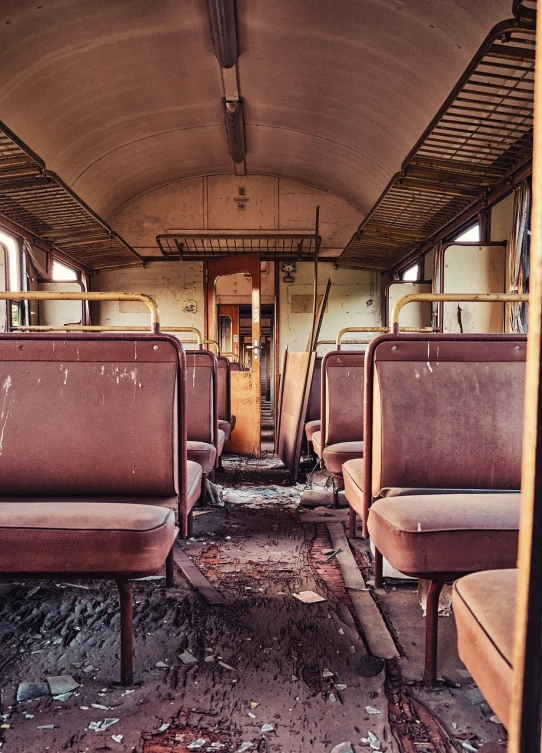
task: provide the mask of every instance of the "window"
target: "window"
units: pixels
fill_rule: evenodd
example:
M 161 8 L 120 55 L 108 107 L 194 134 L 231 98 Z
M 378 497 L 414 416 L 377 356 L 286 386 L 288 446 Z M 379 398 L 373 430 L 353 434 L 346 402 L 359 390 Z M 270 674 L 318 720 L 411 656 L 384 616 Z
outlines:
M 6 288 L 11 291 L 18 291 L 22 289 L 21 256 L 19 245 L 15 238 L 8 234 L 0 231 L 0 242 L 6 250 L 6 261 L 8 273 L 6 284 Z M 22 323 L 21 301 L 10 301 L 11 321 L 12 325 L 18 325 Z
M 419 279 L 419 265 L 416 263 L 405 269 L 402 273 L 401 279 L 404 281 L 415 281 Z
M 476 224 L 472 226 L 466 230 L 461 231 L 459 235 L 451 239 L 456 242 L 467 243 L 471 242 L 475 243 L 480 241 L 480 226 L 477 222 Z
M 73 269 L 61 263 L 55 259 L 53 259 L 52 266 L 52 277 L 54 281 L 75 281 L 79 280 L 79 274 Z

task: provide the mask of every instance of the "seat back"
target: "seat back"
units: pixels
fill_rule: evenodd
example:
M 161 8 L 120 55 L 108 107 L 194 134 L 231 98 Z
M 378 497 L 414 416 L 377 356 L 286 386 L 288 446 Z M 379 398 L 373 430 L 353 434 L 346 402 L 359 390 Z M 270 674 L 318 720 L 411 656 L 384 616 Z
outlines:
M 209 351 L 203 350 L 191 350 L 186 352 L 186 377 L 185 382 L 187 439 L 216 445 L 217 441 L 218 418 L 217 401 L 217 357 Z
M 179 493 L 179 454 L 183 445 L 182 397 L 178 396 L 182 385 L 183 352 L 175 340 L 169 336 L 65 334 L 0 335 L 0 474 L 2 495 L 72 495 L 173 496 Z
M 231 391 L 230 362 L 225 356 L 217 356 L 217 403 L 218 419 L 231 422 Z
M 316 357 L 314 367 L 313 376 L 310 389 L 306 422 L 321 419 L 321 391 L 322 357 Z
M 479 490 L 483 489 L 516 490 L 520 488 L 525 380 L 526 340 L 521 336 L 458 336 L 434 335 L 428 336 L 382 336 L 371 344 L 367 362 L 371 377 L 366 380 L 366 402 L 372 414 L 366 431 L 365 458 L 371 479 L 366 491 L 374 497 L 387 487 Z
M 322 362 L 321 421 L 322 438 L 326 446 L 335 443 L 351 441 L 361 441 L 363 437 L 363 408 L 364 352 L 358 351 L 332 351 L 325 355 Z

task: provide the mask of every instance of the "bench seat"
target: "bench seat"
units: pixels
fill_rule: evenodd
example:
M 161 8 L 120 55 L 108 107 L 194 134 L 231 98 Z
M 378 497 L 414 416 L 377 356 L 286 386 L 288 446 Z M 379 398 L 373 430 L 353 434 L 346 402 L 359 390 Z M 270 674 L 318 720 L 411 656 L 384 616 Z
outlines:
M 512 665 L 517 569 L 495 570 L 470 574 L 456 581 L 453 590 L 453 607 L 457 630 L 459 656 L 480 688 L 491 707 L 506 728 L 508 726 L 512 681 Z
M 160 569 L 173 545 L 176 533 L 174 512 L 167 508 L 147 505 L 119 503 L 108 501 L 97 502 L 89 506 L 83 504 L 74 497 L 74 501 L 40 502 L 0 501 L 0 573 L 5 574 L 65 573 L 73 576 L 106 572 L 116 576 L 144 577 Z
M 374 502 L 369 512 L 368 529 L 375 546 L 383 556 L 389 560 L 397 570 L 414 577 L 429 577 L 436 574 L 468 573 L 483 569 L 493 569 L 513 567 L 516 561 L 520 506 L 520 492 L 500 493 L 429 494 L 385 497 Z
M 308 442 L 311 443 L 314 432 L 320 432 L 321 428 L 321 423 L 320 419 L 316 419 L 310 421 L 305 424 L 305 431 L 306 437 Z
M 326 446 L 323 450 L 323 458 L 325 466 L 329 473 L 336 477 L 342 478 L 342 468 L 343 464 L 351 460 L 358 459 L 363 457 L 363 441 L 348 441 L 331 444 Z
M 232 430 L 233 430 L 232 423 L 228 421 L 222 419 L 218 419 L 218 429 L 224 433 L 225 437 L 225 441 L 229 440 Z
M 188 439 L 187 442 L 187 456 L 189 460 L 198 464 L 202 467 L 203 473 L 207 475 L 213 472 L 216 464 L 217 454 L 216 447 L 211 443 Z M 218 429 L 218 455 L 222 455 L 225 439 L 225 434 L 222 429 Z

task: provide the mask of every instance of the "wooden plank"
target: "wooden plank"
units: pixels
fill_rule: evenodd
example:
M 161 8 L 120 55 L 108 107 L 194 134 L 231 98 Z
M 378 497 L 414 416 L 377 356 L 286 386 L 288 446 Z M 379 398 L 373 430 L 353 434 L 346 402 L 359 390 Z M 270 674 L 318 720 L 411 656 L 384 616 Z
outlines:
M 542 553 L 540 544 L 542 532 L 542 292 L 542 87 L 538 76 L 535 91 L 535 121 L 530 263 L 530 297 L 528 311 L 528 344 L 527 348 L 521 510 L 518 552 L 518 578 L 516 596 L 514 635 L 512 691 L 508 726 L 509 738 L 507 750 L 511 753 L 527 753 L 540 750 L 540 720 L 541 686 L 540 682 L 542 606 Z M 542 37 L 542 4 L 538 5 L 537 44 Z
M 342 524 L 339 522 L 330 522 L 326 521 L 327 527 L 331 537 L 334 550 L 342 550 L 335 556 L 341 569 L 346 588 L 361 591 L 367 591 L 367 588 L 352 552 Z
M 348 510 L 341 509 L 337 510 L 329 509 L 325 513 L 321 513 L 313 511 L 306 513 L 300 513 L 299 518 L 301 523 L 306 524 L 322 523 L 347 522 L 348 518 Z
M 350 597 L 364 636 L 371 653 L 384 659 L 391 659 L 398 656 L 398 652 L 379 609 L 367 588 L 352 552 L 342 524 L 332 522 L 327 524 L 334 549 L 343 549 L 336 557 L 340 566 L 344 581 Z
M 196 565 L 181 548 L 179 542 L 176 542 L 173 551 L 174 561 L 191 584 L 205 599 L 209 605 L 225 605 L 226 603 L 224 596 L 207 580 L 201 571 Z

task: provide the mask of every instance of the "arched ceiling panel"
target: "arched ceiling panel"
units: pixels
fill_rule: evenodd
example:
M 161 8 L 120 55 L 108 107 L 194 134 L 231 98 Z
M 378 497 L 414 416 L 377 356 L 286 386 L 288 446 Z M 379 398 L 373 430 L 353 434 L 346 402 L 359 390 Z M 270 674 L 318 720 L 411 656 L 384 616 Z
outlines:
M 247 149 L 247 170 L 249 174 L 269 174 L 291 179 L 292 174 L 303 175 L 303 182 L 319 188 L 323 188 L 344 198 L 365 213 L 370 209 L 373 199 L 371 186 L 386 184 L 389 178 L 386 173 L 370 159 L 356 151 L 328 139 L 297 131 L 272 127 L 246 125 Z
M 130 200 L 148 191 L 150 186 L 155 187 L 177 180 L 179 175 L 190 177 L 231 172 L 231 160 L 228 154 L 226 138 L 222 125 L 161 134 L 121 147 L 98 160 L 74 183 L 74 189 L 94 207 L 98 214 L 102 214 L 110 219 Z
M 106 220 L 131 198 L 166 182 L 196 175 L 232 172 L 224 126 L 221 76 L 213 48 L 207 0 L 4 0 L 0 8 L 0 114 L 5 123 Z M 511 0 L 408 0 L 314 0 L 310 3 L 299 0 L 237 0 L 240 52 L 238 70 L 246 124 L 248 172 L 279 175 L 330 190 L 367 212 L 448 94 L 492 26 L 511 14 Z

